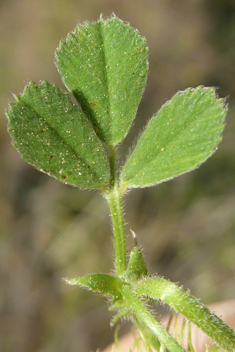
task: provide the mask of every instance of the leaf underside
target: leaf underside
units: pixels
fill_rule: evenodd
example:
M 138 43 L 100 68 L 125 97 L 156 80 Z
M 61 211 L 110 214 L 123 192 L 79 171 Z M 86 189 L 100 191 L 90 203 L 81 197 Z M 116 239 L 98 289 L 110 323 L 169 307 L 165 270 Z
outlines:
M 124 166 L 121 173 L 121 179 L 122 183 L 126 188 L 145 187 L 155 185 L 173 178 L 196 168 L 215 152 L 217 146 L 221 140 L 221 135 L 224 128 L 224 121 L 227 111 L 223 99 L 218 99 L 214 88 L 207 88 L 200 86 L 194 89 L 189 88 L 182 92 L 175 94 L 171 100 L 162 106 L 158 113 L 151 119 L 144 132 L 137 143 L 136 147 Z
M 108 144 L 116 145 L 123 140 L 131 125 L 135 116 L 146 83 L 146 79 L 148 68 L 148 52 L 145 39 L 141 37 L 138 31 L 134 29 L 129 25 L 114 16 L 104 21 L 101 17 L 98 22 L 94 23 L 87 22 L 75 28 L 74 32 L 68 34 L 66 40 L 61 42 L 59 47 L 56 52 L 56 65 L 63 79 L 64 84 L 73 94 L 92 123 L 94 128 L 100 139 Z
M 68 94 L 63 92 L 56 86 L 45 81 L 38 85 L 32 82 L 25 88 L 23 94 L 16 97 L 16 103 L 11 104 L 8 112 L 9 126 L 9 131 L 13 138 L 15 146 L 21 154 L 24 160 L 29 162 L 40 170 L 66 183 L 80 187 L 89 188 L 99 188 L 105 185 L 109 182 L 109 167 L 104 150 L 89 121 L 88 121 L 79 107 L 73 104 Z

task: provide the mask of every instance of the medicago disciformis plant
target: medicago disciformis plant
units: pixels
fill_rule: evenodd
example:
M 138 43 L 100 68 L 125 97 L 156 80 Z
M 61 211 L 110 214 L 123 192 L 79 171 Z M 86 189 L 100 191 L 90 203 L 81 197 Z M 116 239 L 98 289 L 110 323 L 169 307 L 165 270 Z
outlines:
M 148 299 L 168 304 L 174 310 L 199 327 L 222 348 L 230 352 L 235 351 L 235 332 L 218 317 L 207 309 L 201 302 L 177 285 L 159 276 L 149 276 L 140 247 L 136 244 L 129 255 L 127 255 L 122 202 L 122 198 L 131 188 L 154 186 L 196 168 L 214 153 L 221 139 L 227 108 L 224 99 L 219 99 L 213 87 L 208 88 L 201 86 L 177 92 L 170 101 L 166 102 L 149 122 L 120 171 L 117 166 L 117 146 L 123 141 L 133 122 L 145 86 L 148 69 L 148 50 L 145 39 L 140 36 L 139 32 L 113 15 L 105 21 L 102 17 L 95 23 L 88 22 L 75 28 L 60 45 L 56 52 L 56 65 L 65 85 L 79 103 L 73 103 L 69 95 L 53 84 L 44 81 L 40 84 L 30 82 L 25 88 L 22 94 L 16 96 L 16 102 L 11 104 L 7 113 L 9 121 L 9 131 L 13 139 L 13 143 L 25 160 L 44 172 L 67 184 L 86 189 L 100 189 L 108 202 L 112 220 L 115 248 L 115 273 L 111 275 L 99 273 L 67 280 L 69 284 L 85 287 L 97 292 L 108 298 L 111 310 L 117 311 L 113 324 L 121 317 L 133 320 L 143 337 L 148 336 L 148 347 L 175 352 L 184 351 L 179 342 L 173 338 L 148 309 Z

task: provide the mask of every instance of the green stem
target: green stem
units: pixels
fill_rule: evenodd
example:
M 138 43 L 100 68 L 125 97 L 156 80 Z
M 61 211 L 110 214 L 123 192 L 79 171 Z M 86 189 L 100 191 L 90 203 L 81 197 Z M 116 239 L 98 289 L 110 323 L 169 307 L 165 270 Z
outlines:
M 112 221 L 114 237 L 115 247 L 115 270 L 117 275 L 121 275 L 126 269 L 126 241 L 124 225 L 124 221 L 122 201 L 122 194 L 119 188 L 119 179 L 117 170 L 116 165 L 116 153 L 114 147 L 109 146 L 109 153 L 111 176 L 109 188 L 104 191 L 104 193 L 109 204 Z
M 115 245 L 115 269 L 117 275 L 121 275 L 126 269 L 126 241 L 124 227 L 124 222 L 122 204 L 121 197 L 119 193 L 118 189 L 114 189 L 108 193 L 106 196 L 109 204 L 112 221 Z
M 180 287 L 173 283 L 161 277 L 149 277 L 137 283 L 135 290 L 138 295 L 146 296 L 152 299 L 158 300 L 160 299 L 178 312 L 185 316 L 188 320 L 192 322 L 205 332 L 209 336 L 220 346 L 228 352 L 235 352 L 235 333 L 232 329 L 198 300 Z
M 128 305 L 131 309 L 135 318 L 137 325 L 140 329 L 144 331 L 143 326 L 147 328 L 160 343 L 164 346 L 171 352 L 184 352 L 184 350 L 178 343 L 155 318 L 150 312 L 145 305 L 137 296 L 133 291 L 132 288 L 127 285 L 123 289 L 123 296 L 126 301 Z

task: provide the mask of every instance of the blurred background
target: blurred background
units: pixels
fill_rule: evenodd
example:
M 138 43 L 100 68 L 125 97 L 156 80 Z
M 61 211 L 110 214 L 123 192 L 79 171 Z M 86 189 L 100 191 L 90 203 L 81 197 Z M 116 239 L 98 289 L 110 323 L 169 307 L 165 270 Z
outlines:
M 231 0 L 9 0 L 0 0 L 0 149 L 0 350 L 6 352 L 84 352 L 95 351 L 113 341 L 114 329 L 110 328 L 109 321 L 111 316 L 102 298 L 81 289 L 67 286 L 62 278 L 97 272 L 111 272 L 113 267 L 112 246 L 112 236 L 108 209 L 102 196 L 97 192 L 82 191 L 63 184 L 37 171 L 22 160 L 12 146 L 7 131 L 7 121 L 4 114 L 9 102 L 13 102 L 12 93 L 18 94 L 30 80 L 38 81 L 45 79 L 64 88 L 54 63 L 54 52 L 62 38 L 79 23 L 98 20 L 100 13 L 107 17 L 113 12 L 123 20 L 128 21 L 146 37 L 150 52 L 150 69 L 146 90 L 133 127 L 121 150 L 123 155 L 151 116 L 174 94 L 179 90 L 199 85 L 216 86 L 221 97 L 228 96 L 230 109 L 223 141 L 215 155 L 198 169 L 157 187 L 133 191 L 125 198 L 126 226 L 127 235 L 134 229 L 143 248 L 150 273 L 157 273 L 188 288 L 206 304 L 221 300 L 234 298 L 235 286 L 235 82 L 235 2 Z M 130 249 L 133 243 L 129 235 L 128 244 Z

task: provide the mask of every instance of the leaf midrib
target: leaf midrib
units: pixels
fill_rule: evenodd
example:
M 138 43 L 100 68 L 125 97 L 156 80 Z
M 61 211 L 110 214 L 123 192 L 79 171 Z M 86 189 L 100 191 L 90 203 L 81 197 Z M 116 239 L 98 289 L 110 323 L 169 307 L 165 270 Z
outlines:
M 186 129 L 190 129 L 190 125 L 191 126 L 195 123 L 195 119 L 192 119 L 192 120 L 188 122 L 187 126 L 185 127 L 181 130 L 179 132 L 177 135 L 171 134 L 173 135 L 169 134 L 171 133 L 167 134 L 172 136 L 172 139 L 171 137 L 168 142 L 164 147 L 164 151 L 161 151 L 161 147 L 154 156 L 157 159 L 160 154 L 163 153 L 165 154 L 166 149 L 170 150 L 169 149 L 172 144 L 174 144 L 175 139 L 177 138 L 177 139 L 184 133 Z M 142 169 L 142 170 L 148 167 L 148 165 L 152 163 L 153 162 L 153 158 L 149 159 L 151 160 L 146 161 Z M 156 114 L 153 118 L 153 119 L 156 118 L 157 120 L 157 116 Z M 130 179 L 132 179 L 137 177 L 135 176 Z M 142 136 L 140 138 L 144 135 L 145 131 L 144 131 Z M 136 147 L 136 149 L 138 145 L 138 141 Z M 146 127 L 147 130 L 148 126 L 148 124 Z M 134 154 L 135 150 L 135 148 L 133 152 Z M 130 158 L 131 160 L 131 155 Z M 128 160 L 127 163 L 129 160 L 128 158 Z M 169 179 L 168 177 L 167 179 Z M 151 124 L 151 121 L 150 122 Z M 163 146 L 162 147 L 163 149 Z
M 48 127 L 48 129 L 54 132 L 60 141 L 61 141 L 69 147 L 72 152 L 73 152 L 77 159 L 78 160 L 80 160 L 86 165 L 87 171 L 91 176 L 91 178 L 93 174 L 99 181 L 99 178 L 96 171 L 92 169 L 92 165 L 91 165 L 80 155 L 78 153 L 74 148 L 67 140 L 67 139 L 62 136 L 57 130 L 54 126 L 53 126 L 39 113 L 27 102 L 21 99 L 23 98 L 21 96 L 19 101 L 20 101 L 22 105 L 27 107 L 31 109 L 35 114 L 35 115 L 38 119 L 42 118 L 44 122 Z

